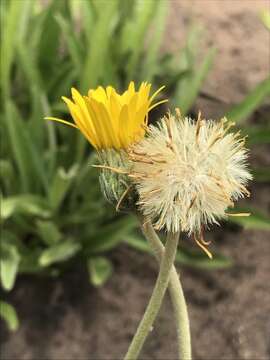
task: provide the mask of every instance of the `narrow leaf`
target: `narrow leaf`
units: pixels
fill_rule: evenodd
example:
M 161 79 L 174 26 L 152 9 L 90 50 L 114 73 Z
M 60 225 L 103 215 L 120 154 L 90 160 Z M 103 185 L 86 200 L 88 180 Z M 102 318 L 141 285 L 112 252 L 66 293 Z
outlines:
M 31 139 L 30 135 L 26 129 L 24 123 L 19 114 L 15 105 L 10 101 L 6 101 L 6 109 L 5 124 L 7 129 L 11 147 L 11 152 L 18 167 L 21 179 L 23 190 L 25 192 L 35 189 L 39 189 L 42 184 L 47 192 L 48 185 L 48 180 L 45 172 L 43 159 Z
M 85 64 L 84 64 L 80 81 L 80 89 L 84 92 L 88 91 L 88 89 L 96 87 L 103 73 L 104 69 L 104 65 L 106 56 L 110 56 L 109 52 L 109 47 L 111 32 L 114 25 L 118 1 L 114 0 L 110 0 L 112 1 L 103 2 L 102 5 L 97 2 L 95 2 L 97 14 L 97 17 L 94 28 L 95 30 L 89 34 L 89 43 L 85 46 L 87 46 L 88 51 L 85 57 Z
M 19 322 L 18 317 L 16 311 L 14 307 L 8 303 L 3 301 L 0 301 L 0 316 L 5 320 L 10 331 L 15 331 L 17 330 L 19 326 Z
M 110 224 L 101 227 L 99 231 L 91 237 L 88 240 L 89 247 L 88 248 L 89 252 L 93 252 L 94 253 L 98 252 L 102 252 L 110 250 L 116 246 L 121 242 L 129 235 L 132 230 L 138 226 L 138 223 L 136 218 L 132 216 L 124 216 Z
M 31 215 L 43 217 L 48 217 L 50 214 L 50 210 L 47 205 L 45 201 L 43 201 L 40 197 L 32 195 L 16 195 L 18 196 L 13 196 L 1 199 L 1 219 L 5 220 L 10 217 L 17 213 L 20 213 L 26 215 Z
M 156 10 L 157 2 L 150 0 L 142 2 L 138 1 L 134 3 L 134 13 L 133 17 L 130 21 L 126 22 L 126 26 L 123 28 L 122 41 L 125 49 L 131 53 L 127 62 L 127 78 L 131 79 L 135 78 L 135 73 L 141 54 L 143 50 L 143 44 L 145 39 L 146 33 L 149 28 L 150 23 L 154 14 Z
M 165 23 L 168 13 L 168 3 L 162 0 L 159 0 L 156 6 L 156 11 L 154 15 L 154 18 L 152 22 L 153 31 L 153 35 L 151 38 L 149 46 L 147 47 L 147 51 L 145 55 L 145 59 L 142 71 L 141 81 L 146 81 L 151 82 L 154 76 L 158 70 L 159 60 L 158 56 L 161 43 L 165 28 Z
M 55 18 L 61 29 L 67 45 L 73 64 L 74 68 L 80 69 L 82 64 L 81 63 L 82 55 L 80 52 L 81 48 L 80 50 L 79 44 L 76 38 L 73 25 L 65 19 L 62 15 L 59 14 L 55 16 Z
M 250 208 L 236 208 L 232 211 L 231 209 L 230 213 L 234 213 L 232 212 L 239 213 L 251 213 L 251 215 L 247 217 L 229 217 L 230 221 L 238 224 L 243 226 L 245 229 L 256 230 L 270 230 L 270 218 L 268 215 L 264 214 L 256 209 Z
M 212 259 L 209 259 L 207 255 L 203 252 L 199 250 L 191 250 L 186 248 L 179 249 L 176 256 L 176 261 L 177 263 L 191 267 L 194 267 L 199 269 L 212 270 L 224 269 L 232 266 L 233 264 L 232 260 L 224 256 L 217 253 L 212 253 L 213 257 Z
M 51 205 L 54 210 L 58 209 L 62 202 L 67 192 L 71 185 L 73 180 L 77 173 L 78 168 L 77 165 L 75 165 L 68 170 L 70 171 L 65 171 L 65 169 L 61 168 L 58 169 L 55 175 L 49 190 L 49 200 Z
M 17 273 L 20 260 L 20 256 L 17 249 L 15 245 L 4 242 L 5 243 L 1 243 L 1 247 L 0 268 L 0 276 L 2 285 L 4 289 L 8 291 L 12 289 L 14 285 Z
M 213 260 L 209 259 L 203 252 L 199 251 L 190 250 L 185 247 L 178 251 L 176 257 L 176 262 L 183 265 L 192 267 L 200 269 L 210 269 L 208 270 L 223 269 L 232 266 L 232 261 L 229 259 L 219 254 L 213 254 Z M 139 237 L 133 235 L 125 238 L 125 242 L 129 245 L 137 250 L 148 253 L 153 254 L 151 249 L 147 242 L 143 239 Z
M 50 246 L 55 244 L 59 242 L 63 236 L 60 231 L 56 224 L 51 221 L 42 220 L 38 220 L 36 223 L 38 231 L 38 232 L 44 243 Z
M 252 169 L 252 173 L 254 177 L 255 180 L 261 182 L 270 182 L 270 167 L 257 167 Z
M 112 265 L 110 261 L 104 257 L 93 257 L 88 260 L 87 265 L 89 276 L 90 281 L 93 285 L 97 287 L 101 286 L 108 280 L 111 275 L 113 270 Z
M 227 119 L 237 122 L 239 125 L 246 121 L 248 117 L 256 108 L 260 106 L 266 97 L 270 95 L 270 78 L 268 78 L 259 84 L 245 97 L 243 101 L 233 107 L 226 115 Z
M 16 44 L 18 33 L 18 21 L 20 24 L 20 16 L 22 12 L 24 5 L 24 1 L 10 1 L 8 5 L 7 10 L 6 16 L 4 20 L 4 25 L 1 21 L 1 63 L 0 67 L 1 71 L 1 77 L 0 75 L 2 89 L 4 98 L 7 98 L 10 94 L 11 89 L 10 76 L 11 69 L 14 58 Z
M 262 144 L 270 144 L 270 129 L 269 127 L 261 126 L 254 126 L 250 127 L 245 127 L 242 129 L 243 133 L 243 134 L 248 135 L 247 140 L 249 146 L 253 145 Z
M 217 49 L 211 48 L 205 56 L 203 61 L 200 65 L 198 69 L 196 67 L 193 71 L 193 74 L 186 78 L 187 87 L 181 86 L 176 92 L 176 94 L 173 99 L 173 103 L 175 106 L 180 108 L 182 115 L 186 114 L 193 104 L 197 96 L 206 77 L 212 66 L 216 51 Z
M 81 248 L 81 247 L 80 243 L 76 242 L 73 240 L 67 240 L 56 244 L 47 249 L 43 251 L 39 259 L 40 266 L 41 265 L 45 267 L 57 262 L 61 262 L 69 259 L 75 255 Z

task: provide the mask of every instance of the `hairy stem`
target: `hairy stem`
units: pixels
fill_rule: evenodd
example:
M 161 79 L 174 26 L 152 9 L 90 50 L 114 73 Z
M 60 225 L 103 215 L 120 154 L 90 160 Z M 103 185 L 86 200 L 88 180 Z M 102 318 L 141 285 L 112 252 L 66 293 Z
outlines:
M 177 272 L 175 267 L 173 265 L 171 272 L 169 280 L 169 291 L 174 311 L 175 318 L 176 322 L 178 347 L 179 359 L 184 360 L 191 360 L 191 341 L 189 321 L 188 313 L 184 295 L 180 280 Z M 151 247 L 158 262 L 160 263 L 164 253 L 164 247 L 158 236 L 153 228 L 151 222 L 147 221 L 141 216 L 139 215 L 139 219 L 141 228 L 143 233 L 148 241 Z
M 160 265 L 160 268 L 158 276 L 152 295 L 145 312 L 134 337 L 131 343 L 127 353 L 124 359 L 127 360 L 136 360 L 138 357 L 144 343 L 150 331 L 161 306 L 168 284 L 169 279 L 171 271 L 174 261 L 176 253 L 179 235 L 179 233 L 174 234 L 170 234 L 168 235 L 164 251 Z

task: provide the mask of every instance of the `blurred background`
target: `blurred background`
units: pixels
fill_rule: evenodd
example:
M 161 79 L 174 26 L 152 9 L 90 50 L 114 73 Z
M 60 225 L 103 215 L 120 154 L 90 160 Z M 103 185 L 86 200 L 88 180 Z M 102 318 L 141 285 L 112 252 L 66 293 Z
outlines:
M 43 120 L 45 116 L 52 115 L 70 119 L 62 100 L 61 95 L 69 97 L 72 85 L 84 92 L 99 85 L 112 85 L 122 92 L 131 80 L 151 82 L 155 90 L 164 84 L 166 88 L 161 96 L 170 98 L 168 108 L 179 107 L 183 114 L 195 117 L 200 109 L 205 118 L 217 119 L 226 115 L 246 135 L 254 181 L 250 186 L 251 198 L 238 204 L 238 209 L 251 212 L 252 216 L 225 222 L 205 234 L 215 255 L 212 262 L 185 237 L 176 256 L 189 308 L 195 359 L 270 359 L 270 305 L 269 297 L 270 253 L 270 196 L 270 2 L 263 0 L 174 0 L 1 0 L 1 112 L 0 116 L 1 152 L 0 162 L 1 208 L 0 279 L 1 359 L 23 360 L 120 359 L 125 353 L 150 296 L 157 273 L 157 266 L 138 228 L 136 218 L 129 214 L 120 214 L 103 199 L 99 188 L 98 171 L 90 166 L 96 162 L 94 153 L 81 134 L 72 129 Z M 142 359 L 176 359 L 175 332 L 170 302 L 166 299 L 159 317 L 143 351 Z M 150 113 L 150 121 L 154 121 L 168 109 L 164 107 Z

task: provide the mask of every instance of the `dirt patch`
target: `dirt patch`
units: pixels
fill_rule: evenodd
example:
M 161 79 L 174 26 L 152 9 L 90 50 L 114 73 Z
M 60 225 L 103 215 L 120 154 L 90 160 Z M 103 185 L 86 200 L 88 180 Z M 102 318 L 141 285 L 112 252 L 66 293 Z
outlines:
M 65 275 L 63 279 L 35 279 L 28 277 L 20 277 L 15 290 L 7 297 L 17 308 L 22 324 L 17 334 L 9 334 L 5 327 L 1 333 L 1 360 L 87 360 L 117 360 L 122 358 L 134 333 L 152 291 L 157 271 L 156 263 L 150 256 L 142 255 L 123 246 L 110 255 L 114 264 L 114 275 L 102 289 L 96 289 L 90 286 L 84 269 L 74 269 Z M 212 272 L 184 269 L 180 270 L 190 314 L 194 359 L 255 360 L 265 360 L 270 358 L 270 315 L 269 286 L 270 266 L 269 258 L 270 250 L 269 234 L 261 231 L 247 231 L 227 224 L 208 234 L 208 238 L 213 240 L 213 248 L 235 260 L 235 266 L 228 270 Z M 191 11 L 206 26 L 208 33 L 204 45 L 214 44 L 218 50 L 215 65 L 204 86 L 204 91 L 221 98 L 221 103 L 212 102 L 203 98 L 199 99 L 196 106 L 202 110 L 205 116 L 218 117 L 229 104 L 241 100 L 248 91 L 269 74 L 270 44 L 269 35 L 260 23 L 257 15 L 261 9 L 269 7 L 269 1 L 198 0 L 194 1 L 171 1 L 171 12 L 166 38 L 166 46 L 175 49 L 182 47 L 186 32 L 185 24 Z M 175 328 L 170 302 L 167 297 L 157 321 L 140 358 L 145 359 L 176 360 Z M 260 184 L 252 188 L 251 204 L 270 212 L 269 184 Z M 268 153 L 262 148 L 253 153 L 253 161 L 270 161 Z
M 65 275 L 64 279 L 53 280 L 21 278 L 15 291 L 10 298 L 18 310 L 22 323 L 20 330 L 15 334 L 2 336 L 1 359 L 65 360 L 82 359 L 121 359 L 132 337 L 152 291 L 157 269 L 154 259 L 123 247 L 112 254 L 115 269 L 114 274 L 106 286 L 98 290 L 89 286 L 87 275 L 81 269 L 76 269 Z M 267 336 L 270 330 L 269 276 L 270 266 L 268 259 L 270 251 L 270 244 L 264 233 L 237 230 L 227 226 L 225 231 L 221 229 L 212 234 L 213 241 L 222 253 L 230 255 L 235 261 L 236 266 L 229 270 L 212 272 L 182 269 L 181 274 L 190 313 L 194 359 L 250 359 L 254 360 L 269 359 L 270 342 Z M 169 299 L 166 299 L 159 317 L 142 353 L 141 359 L 176 359 L 176 352 L 173 316 Z

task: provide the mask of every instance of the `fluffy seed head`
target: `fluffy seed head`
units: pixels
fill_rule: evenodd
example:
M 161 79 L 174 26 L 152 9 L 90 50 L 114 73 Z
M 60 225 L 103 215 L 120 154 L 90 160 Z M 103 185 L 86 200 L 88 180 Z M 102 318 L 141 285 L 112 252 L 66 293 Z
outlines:
M 165 229 L 171 232 L 181 231 L 200 233 L 202 228 L 226 216 L 225 210 L 237 199 L 249 194 L 245 186 L 251 176 L 247 169 L 247 151 L 244 146 L 244 139 L 237 133 L 227 132 L 233 124 L 224 119 L 218 122 L 202 120 L 199 115 L 197 122 L 187 118 L 181 118 L 180 114 L 176 117 L 169 115 L 165 117 L 155 126 L 149 126 L 147 136 L 129 148 L 129 157 L 133 164 L 132 170 L 129 175 L 135 182 L 139 195 L 139 205 L 145 216 L 151 219 L 157 229 Z

